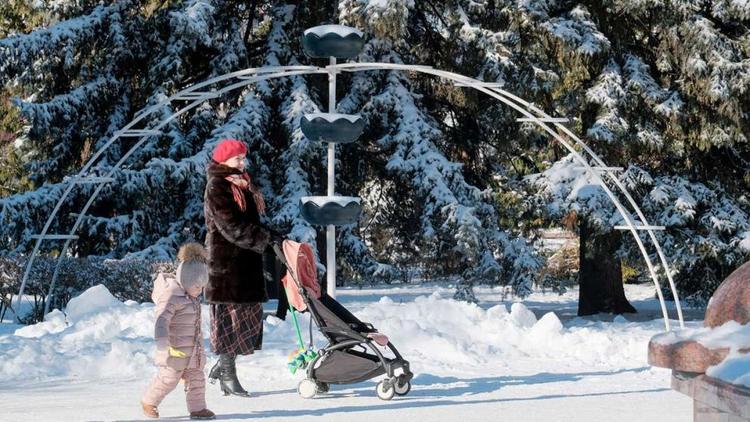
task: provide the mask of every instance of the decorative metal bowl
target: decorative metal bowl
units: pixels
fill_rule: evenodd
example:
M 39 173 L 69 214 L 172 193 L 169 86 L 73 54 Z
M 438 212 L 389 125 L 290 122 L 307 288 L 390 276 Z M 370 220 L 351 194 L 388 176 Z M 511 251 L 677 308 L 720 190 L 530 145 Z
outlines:
M 331 196 L 307 196 L 301 198 L 299 206 L 301 215 L 311 224 L 325 226 L 329 225 L 340 226 L 356 223 L 360 216 L 362 208 L 359 197 Z
M 303 115 L 300 122 L 302 132 L 308 139 L 319 142 L 348 143 L 354 142 L 361 134 L 364 128 L 364 122 L 359 115 L 351 115 L 331 113 L 314 113 Z
M 365 41 L 364 33 L 354 28 L 341 25 L 322 25 L 305 30 L 303 34 L 302 41 L 303 49 L 308 56 L 315 58 L 326 58 L 330 57 L 343 58 L 351 58 L 357 56 L 361 51 Z

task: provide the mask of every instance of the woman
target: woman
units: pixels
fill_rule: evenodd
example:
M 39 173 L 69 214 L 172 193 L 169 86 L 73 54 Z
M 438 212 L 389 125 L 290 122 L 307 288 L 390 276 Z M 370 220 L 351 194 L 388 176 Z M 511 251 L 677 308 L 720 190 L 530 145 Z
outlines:
M 218 379 L 225 395 L 233 394 L 243 396 L 249 395 L 236 378 L 235 356 L 251 354 L 262 346 L 262 302 L 267 300 L 263 270 L 262 253 L 271 242 L 279 242 L 283 240 L 278 233 L 260 223 L 260 214 L 265 213 L 265 205 L 262 195 L 245 170 L 246 145 L 241 141 L 230 139 L 221 141 L 214 151 L 207 169 L 208 178 L 204 198 L 204 209 L 207 232 L 206 242 L 209 253 L 209 279 L 204 298 L 210 303 L 210 338 L 212 351 L 220 357 L 208 375 L 212 382 Z

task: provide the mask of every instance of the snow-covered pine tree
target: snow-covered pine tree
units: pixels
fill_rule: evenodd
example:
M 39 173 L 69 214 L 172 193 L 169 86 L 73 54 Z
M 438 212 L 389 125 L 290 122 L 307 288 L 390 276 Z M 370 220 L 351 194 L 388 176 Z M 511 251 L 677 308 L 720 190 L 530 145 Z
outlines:
M 554 114 L 572 118 L 571 129 L 588 138 L 609 165 L 636 166 L 669 189 L 697 184 L 740 208 L 746 208 L 750 169 L 747 136 L 748 95 L 747 8 L 733 1 L 667 3 L 622 1 L 570 3 L 555 0 L 485 1 L 340 0 L 337 4 L 313 2 L 249 2 L 212 0 L 33 3 L 45 26 L 30 33 L 35 18 L 19 24 L 21 2 L 13 1 L 0 14 L 16 24 L 0 42 L 0 86 L 19 116 L 0 128 L 25 141 L 10 143 L 24 169 L 10 171 L 17 182 L 33 170 L 34 191 L 8 195 L 4 224 L 0 229 L 1 254 L 28 253 L 31 234 L 37 233 L 62 190 L 61 178 L 72 173 L 137 111 L 188 85 L 230 70 L 266 64 L 310 63 L 298 47 L 301 29 L 333 21 L 354 25 L 372 34 L 361 59 L 425 64 L 503 83 L 505 88 Z M 524 176 L 545 171 L 566 154 L 533 125 L 517 125 L 517 113 L 487 97 L 438 83 L 435 79 L 395 73 L 365 72 L 355 75 L 339 74 L 339 112 L 364 113 L 368 126 L 361 142 L 337 149 L 337 193 L 370 198 L 382 190 L 387 197 L 376 209 L 368 199 L 364 225 L 339 230 L 340 257 L 353 272 L 393 274 L 389 250 L 405 260 L 408 252 L 437 272 L 452 273 L 458 271 L 447 255 L 459 256 L 489 270 L 462 276 L 529 286 L 513 277 L 532 276 L 539 261 L 527 244 L 535 227 L 560 223 L 550 213 L 543 219 L 539 195 L 525 196 Z M 270 201 L 269 213 L 275 224 L 303 239 L 312 239 L 313 230 L 298 218 L 295 201 L 300 195 L 324 193 L 323 147 L 313 147 L 298 134 L 298 115 L 326 104 L 325 80 L 314 76 L 260 84 L 199 107 L 163 128 L 165 134 L 147 140 L 95 202 L 72 253 L 88 255 L 171 257 L 178 242 L 202 236 L 201 203 L 204 161 L 214 142 L 229 134 L 249 140 L 256 177 Z M 713 251 L 729 249 L 698 247 L 698 240 L 686 239 L 691 246 L 670 257 L 679 263 L 696 254 L 705 264 L 727 269 L 744 256 L 741 247 L 733 259 L 719 262 Z M 51 232 L 67 230 L 94 186 L 81 185 L 68 200 Z M 748 244 L 739 213 L 726 212 L 737 230 L 718 235 L 727 246 Z M 118 141 L 95 171 L 105 173 L 135 141 Z M 435 182 L 448 196 L 434 194 L 404 179 L 409 171 Z M 425 232 L 433 234 L 444 243 L 420 242 Z M 711 290 L 684 286 L 686 293 Z M 162 116 L 175 108 L 171 106 L 157 110 Z M 713 233 L 703 224 L 696 232 Z M 444 206 L 452 194 L 456 201 Z
M 34 153 L 30 165 L 38 180 L 46 184 L 32 193 L 7 198 L 6 217 L 13 223 L 2 228 L 11 242 L 3 252 L 20 253 L 29 249 L 29 235 L 38 232 L 62 191 L 60 176 L 74 172 L 117 130 L 130 120 L 138 109 L 155 103 L 186 84 L 247 66 L 248 57 L 241 36 L 244 24 L 230 13 L 243 6 L 233 3 L 194 0 L 168 7 L 148 18 L 141 17 L 137 3 L 123 2 L 81 11 L 82 15 L 30 34 L 10 37 L 0 42 L 5 84 L 18 84 L 34 95 L 19 103 L 31 126 L 27 147 Z M 245 138 L 251 145 L 263 138 L 266 107 L 253 90 L 246 90 L 201 107 L 164 127 L 162 136 L 151 137 L 115 175 L 115 183 L 105 188 L 84 223 L 81 239 L 74 244 L 73 254 L 99 254 L 120 257 L 124 255 L 169 259 L 182 240 L 202 237 L 202 192 L 205 179 L 204 168 L 208 152 L 218 139 L 205 141 L 227 116 L 227 109 L 231 114 L 226 126 L 216 130 L 215 138 L 232 135 Z M 94 187 L 83 184 L 75 189 L 50 232 L 68 230 L 73 223 L 68 214 L 78 212 Z M 122 138 L 97 166 L 95 173 L 104 174 L 135 141 Z M 147 124 L 153 124 L 176 107 L 168 104 L 147 118 Z M 97 41 L 103 45 L 91 48 Z
M 589 8 L 589 19 L 608 41 L 609 46 L 604 53 L 607 61 L 592 61 L 576 64 L 574 60 L 558 61 L 559 72 L 585 75 L 576 86 L 585 88 L 587 103 L 579 112 L 572 108 L 568 115 L 580 118 L 580 129 L 608 164 L 629 168 L 625 178 L 650 222 L 668 227 L 659 237 L 675 271 L 675 280 L 683 295 L 699 302 L 707 300 L 715 287 L 734 268 L 749 257 L 748 250 L 740 246 L 746 237 L 747 215 L 739 210 L 747 207 L 747 190 L 750 186 L 747 129 L 743 116 L 747 115 L 747 50 L 738 34 L 748 32 L 746 14 L 730 2 L 710 2 L 701 7 L 689 2 L 672 5 L 617 1 Z M 605 221 L 613 207 L 600 201 L 572 200 L 558 194 L 571 191 L 571 184 L 587 184 L 586 174 L 561 178 L 558 166 L 543 165 L 541 177 L 528 179 L 545 186 L 543 191 L 558 199 L 548 209 L 554 221 L 567 211 L 582 211 L 609 226 L 616 221 Z M 623 252 L 630 262 L 639 262 L 639 253 L 633 241 L 625 237 Z M 572 60 L 576 43 L 584 38 L 571 36 L 571 43 L 560 51 Z
M 647 171 L 632 165 L 623 176 L 630 190 L 638 193 L 641 206 L 653 224 L 666 226 L 666 230 L 658 236 L 672 268 L 678 272 L 675 277 L 679 290 L 687 300 L 703 306 L 721 282 L 736 268 L 744 263 L 750 254 L 750 204 L 746 196 L 734 198 L 715 182 L 704 183 L 689 180 L 681 176 L 671 175 L 652 177 Z M 631 255 L 636 254 L 634 241 L 626 244 Z
M 420 213 L 417 251 L 424 258 L 441 258 L 441 271 L 462 276 L 456 296 L 466 300 L 474 300 L 471 285 L 474 281 L 484 280 L 509 284 L 520 294 L 527 293 L 539 262 L 530 249 L 514 241 L 498 229 L 496 212 L 491 203 L 491 194 L 466 182 L 462 164 L 449 161 L 438 147 L 447 143 L 446 138 L 435 119 L 427 112 L 414 83 L 402 73 L 389 72 L 381 76 L 374 75 L 381 89 L 362 106 L 362 113 L 366 116 L 368 124 L 379 129 L 377 144 L 390 155 L 385 168 L 399 186 L 411 186 L 417 197 L 417 209 Z M 410 9 L 416 7 L 412 2 L 390 2 L 386 5 L 371 2 L 366 4 L 343 2 L 340 16 L 343 21 L 361 25 L 379 38 L 370 42 L 361 57 L 368 60 L 399 63 L 403 61 L 400 53 L 409 44 L 399 38 L 406 30 Z M 407 201 L 395 200 L 394 207 L 405 205 Z M 410 211 L 405 207 L 392 213 Z

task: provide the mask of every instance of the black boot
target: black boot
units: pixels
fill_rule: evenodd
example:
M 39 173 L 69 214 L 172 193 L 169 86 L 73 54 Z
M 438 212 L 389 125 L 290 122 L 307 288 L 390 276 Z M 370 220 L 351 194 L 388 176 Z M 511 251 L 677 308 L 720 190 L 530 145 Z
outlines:
M 226 395 L 232 394 L 245 397 L 249 397 L 249 393 L 241 386 L 236 374 L 235 360 L 236 356 L 225 354 L 219 355 L 220 384 L 222 392 Z

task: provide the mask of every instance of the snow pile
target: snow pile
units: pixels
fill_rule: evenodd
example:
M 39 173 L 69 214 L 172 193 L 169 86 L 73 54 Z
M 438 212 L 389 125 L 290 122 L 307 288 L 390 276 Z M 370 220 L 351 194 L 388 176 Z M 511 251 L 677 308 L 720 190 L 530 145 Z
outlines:
M 583 365 L 608 369 L 645 365 L 648 339 L 662 328 L 660 319 L 645 323 L 599 322 L 575 319 L 564 325 L 554 312 L 548 312 L 539 319 L 522 303 L 513 303 L 509 311 L 503 303 L 486 309 L 471 303 L 455 301 L 436 293 L 396 302 L 388 296 L 352 304 L 343 297 L 346 306 L 364 321 L 372 322 L 381 332 L 389 336 L 392 342 L 409 361 L 416 374 L 482 374 L 507 372 L 529 360 L 554 361 L 559 368 Z M 64 313 L 53 310 L 42 323 L 17 329 L 14 334 L 0 335 L 0 378 L 5 379 L 45 380 L 59 377 L 81 379 L 139 379 L 148 377 L 155 370 L 152 362 L 154 315 L 154 305 L 150 303 L 121 302 L 112 297 L 104 286 L 95 286 L 71 301 L 67 309 L 67 322 Z M 247 358 L 241 358 L 240 372 L 261 380 L 285 380 L 292 377 L 285 368 L 288 353 L 295 348 L 295 336 L 291 318 L 286 321 L 271 318 L 264 323 L 264 342 L 262 352 Z M 204 336 L 208 336 L 208 307 L 203 307 Z M 302 314 L 299 321 L 306 332 L 309 314 Z M 318 347 L 324 346 L 323 338 L 316 330 L 314 338 Z
M 746 354 L 741 354 L 736 352 L 729 355 L 724 361 L 717 365 L 707 368 L 706 375 L 734 384 L 750 388 L 750 355 Z
M 111 307 L 116 307 L 124 305 L 120 301 L 113 296 L 105 286 L 101 284 L 88 289 L 80 295 L 71 299 L 66 307 L 66 314 L 69 321 L 74 322 L 79 320 L 87 315 L 96 313 Z
M 530 310 L 520 303 L 514 303 L 511 307 L 510 319 L 512 320 L 514 324 L 520 327 L 528 328 L 532 326 L 537 322 L 536 317 Z M 503 306 L 502 304 L 497 306 Z
M 357 315 L 364 320 L 374 322 L 379 330 L 388 336 L 402 354 L 412 361 L 412 366 L 418 371 L 438 373 L 452 372 L 460 363 L 462 369 L 513 366 L 514 361 L 520 358 L 537 359 L 553 359 L 563 362 L 611 367 L 630 365 L 635 361 L 645 363 L 648 339 L 659 330 L 660 320 L 638 324 L 619 324 L 574 320 L 566 328 L 554 313 L 549 312 L 537 321 L 533 313 L 522 303 L 513 303 L 510 313 L 502 303 L 486 310 L 474 304 L 445 299 L 436 294 L 418 297 L 413 302 L 397 303 L 387 298 L 381 299 L 378 303 L 366 305 Z
M 720 326 L 712 328 L 708 327 L 692 328 L 664 333 L 654 337 L 653 341 L 661 344 L 668 345 L 683 341 L 695 341 L 710 349 L 729 349 L 730 353 L 726 359 L 717 365 L 709 367 L 706 371 L 706 375 L 734 384 L 750 387 L 750 355 L 746 354 L 750 347 L 750 324 L 741 325 L 736 321 L 729 321 Z
M 712 328 L 708 327 L 692 328 L 677 331 L 673 331 L 656 336 L 653 341 L 660 344 L 668 345 L 683 341 L 693 340 L 710 349 L 727 348 L 731 350 L 736 350 L 750 348 L 750 324 L 742 325 L 735 321 L 729 321 L 720 326 Z
M 55 377 L 66 377 L 90 379 L 132 377 L 143 373 L 143 369 L 151 364 L 152 342 L 154 315 L 153 304 L 140 305 L 129 300 L 126 305 L 114 298 L 104 286 L 100 285 L 91 288 L 69 302 L 67 309 L 67 322 L 64 313 L 56 310 L 46 315 L 44 322 L 20 328 L 12 335 L 0 336 L 0 353 L 5 357 L 0 363 L 0 374 L 7 379 L 22 378 L 28 380 Z

